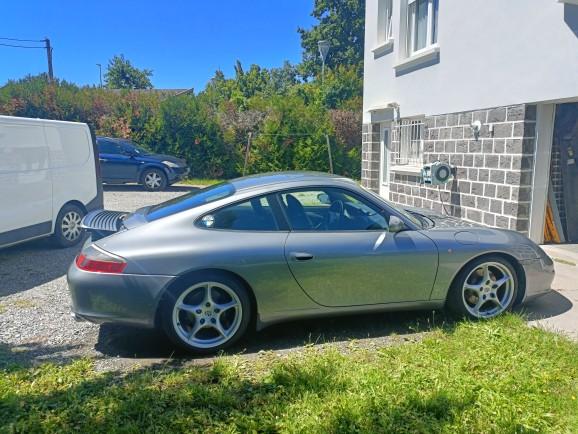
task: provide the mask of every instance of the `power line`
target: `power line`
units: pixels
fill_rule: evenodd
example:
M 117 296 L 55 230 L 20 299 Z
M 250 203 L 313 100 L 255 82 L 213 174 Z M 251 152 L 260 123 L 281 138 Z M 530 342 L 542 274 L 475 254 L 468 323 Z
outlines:
M 44 42 L 44 40 L 36 40 L 24 39 L 10 38 L 0 37 L 0 40 L 5 40 L 23 42 Z
M 12 47 L 17 48 L 21 48 L 38 49 L 45 49 L 45 47 L 26 46 L 20 45 L 10 44 L 0 43 L 0 46 Z

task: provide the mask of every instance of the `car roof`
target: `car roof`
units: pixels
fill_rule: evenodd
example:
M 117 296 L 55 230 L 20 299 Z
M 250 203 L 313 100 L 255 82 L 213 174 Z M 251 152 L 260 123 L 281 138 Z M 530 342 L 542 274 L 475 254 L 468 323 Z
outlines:
M 345 177 L 337 175 L 319 172 L 307 171 L 286 171 L 284 172 L 275 172 L 246 176 L 229 181 L 235 188 L 238 192 L 270 185 L 287 184 L 301 184 L 305 185 L 317 183 L 324 184 L 331 183 L 335 181 L 344 181 L 350 183 L 356 183 Z

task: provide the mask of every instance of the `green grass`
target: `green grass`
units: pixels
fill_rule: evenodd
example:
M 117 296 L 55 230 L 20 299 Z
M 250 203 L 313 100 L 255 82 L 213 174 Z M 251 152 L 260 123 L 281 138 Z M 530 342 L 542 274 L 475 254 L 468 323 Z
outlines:
M 197 178 L 189 178 L 178 182 L 181 184 L 183 184 L 197 186 L 208 186 L 222 182 L 224 181 L 219 179 Z
M 94 372 L 90 360 L 80 360 L 65 366 L 44 365 L 37 368 L 7 368 L 0 377 L 0 430 L 20 432 L 116 432 L 290 432 L 321 433 L 342 432 L 445 433 L 578 433 L 578 345 L 560 336 L 527 326 L 518 316 L 508 316 L 495 321 L 459 324 L 453 329 L 438 329 L 420 342 L 393 346 L 375 350 L 353 350 L 343 355 L 335 349 L 321 351 L 312 347 L 283 357 L 270 353 L 253 360 L 225 356 L 208 368 L 191 367 L 146 369 L 123 375 L 116 373 L 100 374 Z

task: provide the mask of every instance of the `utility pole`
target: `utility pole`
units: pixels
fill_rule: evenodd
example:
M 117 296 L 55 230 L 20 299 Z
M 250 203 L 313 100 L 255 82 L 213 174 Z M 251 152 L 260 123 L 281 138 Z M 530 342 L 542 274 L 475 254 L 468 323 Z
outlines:
M 251 142 L 252 134 L 252 132 L 249 132 L 248 135 L 247 145 L 246 149 L 244 165 L 243 172 L 243 176 L 245 176 L 249 158 Z
M 99 70 L 100 86 L 101 89 L 103 87 L 102 78 L 102 65 L 99 63 L 95 64 L 98 66 Z
M 329 136 L 328 134 L 325 134 L 326 142 L 328 153 L 329 163 L 330 173 L 333 174 L 334 172 L 333 167 L 332 154 Z
M 54 77 L 53 76 L 52 54 L 52 49 L 49 38 L 45 38 L 44 42 L 46 47 L 48 64 L 48 76 L 49 82 L 53 82 Z

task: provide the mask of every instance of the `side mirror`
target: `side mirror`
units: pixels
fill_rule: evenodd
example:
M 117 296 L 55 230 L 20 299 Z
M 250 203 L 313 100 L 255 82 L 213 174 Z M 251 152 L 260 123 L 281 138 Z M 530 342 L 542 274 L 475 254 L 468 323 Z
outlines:
M 406 227 L 403 221 L 398 217 L 394 215 L 390 216 L 388 224 L 390 233 L 397 233 L 402 231 L 407 228 Z
M 330 196 L 325 193 L 320 193 L 317 195 L 317 199 L 318 199 L 320 203 L 325 204 L 331 204 Z

